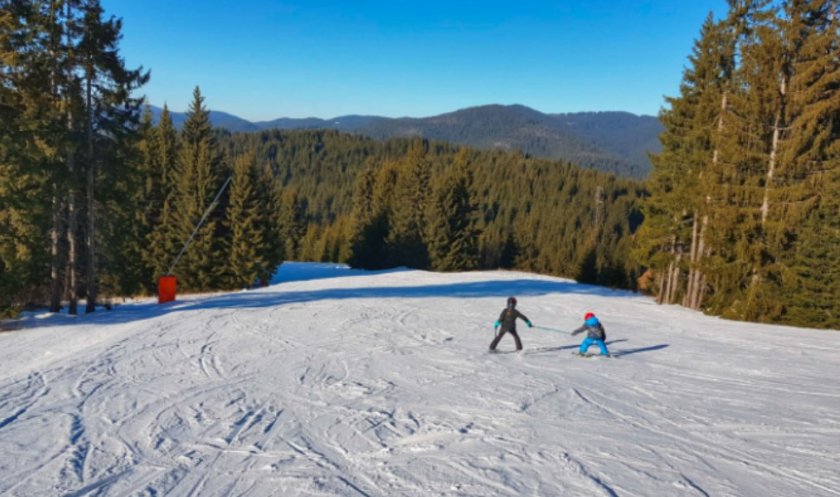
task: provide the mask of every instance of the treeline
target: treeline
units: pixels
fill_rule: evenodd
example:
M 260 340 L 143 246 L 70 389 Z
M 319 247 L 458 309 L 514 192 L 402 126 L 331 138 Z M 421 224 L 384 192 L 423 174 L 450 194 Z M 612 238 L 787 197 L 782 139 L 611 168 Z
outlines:
M 426 118 L 376 118 L 355 126 L 344 125 L 347 130 L 380 139 L 404 136 L 420 136 L 432 140 L 491 150 L 518 150 L 530 155 L 550 159 L 567 161 L 582 166 L 630 178 L 643 179 L 647 174 L 649 167 L 645 146 L 649 140 L 656 140 L 659 124 L 655 118 L 616 113 L 545 114 L 521 105 L 484 105 Z
M 234 135 L 211 128 L 203 97 L 197 88 L 181 132 L 175 129 L 166 108 L 155 126 L 148 110 L 140 120 L 110 176 L 102 172 L 100 181 L 109 191 L 96 198 L 101 221 L 96 259 L 96 293 L 88 293 L 85 287 L 70 292 L 67 265 L 59 278 L 63 297 L 154 293 L 157 277 L 172 270 L 184 292 L 248 287 L 266 282 L 283 260 L 341 261 L 365 268 L 404 266 L 447 271 L 505 267 L 562 275 L 609 286 L 633 287 L 638 270 L 627 265 L 631 235 L 642 220 L 637 207 L 642 191 L 640 183 L 566 164 L 526 157 L 519 153 L 485 152 L 419 140 L 397 139 L 383 142 L 335 131 L 273 131 Z M 18 245 L 34 256 L 30 265 L 4 258 L 4 287 L 6 307 L 43 302 L 53 281 L 47 267 L 49 240 L 36 240 Z M 227 180 L 231 181 L 202 225 L 193 235 L 194 228 Z M 27 218 L 34 233 L 49 227 L 49 216 Z M 193 241 L 176 266 L 171 264 L 190 235 Z M 48 189 L 40 194 L 41 209 L 49 210 Z M 15 178 L 2 175 L 3 185 L 12 184 Z M 83 259 L 75 266 L 87 269 Z
M 108 258 L 109 250 L 99 245 L 121 229 L 107 210 L 121 199 L 115 196 L 130 173 L 127 168 L 142 101 L 131 96 L 148 78 L 146 71 L 127 69 L 117 50 L 122 22 L 105 16 L 98 0 L 30 1 L 0 0 L 0 312 L 22 302 L 45 301 L 56 311 L 63 297 L 69 301 L 70 311 L 75 313 L 80 294 L 88 295 L 88 310 L 92 310 L 99 286 L 100 265 L 118 264 Z
M 599 284 L 626 287 L 635 285 L 636 268 L 627 264 L 630 236 L 641 220 L 637 205 L 642 191 L 639 183 L 561 163 L 538 160 L 517 153 L 481 152 L 439 143 L 400 139 L 381 142 L 335 131 L 231 133 L 213 129 L 198 87 L 182 128 L 177 131 L 166 109 L 157 124 L 134 95 L 150 76 L 141 69 L 127 70 L 118 50 L 122 22 L 105 16 L 98 0 L 0 0 L 0 314 L 9 316 L 28 304 L 76 313 L 83 298 L 90 313 L 107 297 L 154 293 L 158 276 L 173 272 L 183 292 L 228 289 L 263 284 L 283 260 L 347 261 L 359 267 L 376 268 L 402 265 L 446 271 L 506 267 L 568 276 Z M 176 265 L 176 256 L 187 239 L 193 240 Z
M 133 272 L 146 277 L 123 287 L 123 293 L 135 286 L 152 290 L 155 277 L 164 273 L 178 247 L 174 241 L 186 239 L 226 177 L 232 178 L 231 186 L 174 271 L 187 291 L 242 287 L 265 281 L 282 260 L 338 261 L 369 269 L 400 266 L 447 271 L 506 267 L 569 276 L 588 282 L 632 288 L 638 269 L 629 264 L 630 236 L 642 220 L 637 206 L 642 190 L 639 183 L 557 162 L 534 159 L 517 153 L 485 152 L 415 139 L 396 139 L 383 142 L 335 131 L 271 131 L 237 134 L 211 131 L 201 95 L 197 91 L 179 138 L 165 110 L 159 125 L 152 126 L 147 115 L 142 130 L 144 194 L 134 199 L 144 219 L 134 224 L 139 228 L 130 261 L 148 260 Z M 182 150 L 189 145 L 219 160 L 197 160 Z M 206 165 L 207 171 L 192 173 L 186 164 Z M 196 178 L 207 178 L 207 187 L 196 192 Z M 187 208 L 183 199 L 202 199 Z M 183 217 L 180 229 L 171 228 L 178 217 Z M 202 139 L 195 138 L 194 129 L 204 129 Z M 161 160 L 166 150 L 174 155 Z
M 644 202 L 645 223 L 637 235 L 636 259 L 653 270 L 655 292 L 660 303 L 674 303 L 735 319 L 840 328 L 840 14 L 836 0 L 785 1 L 731 0 L 727 17 L 717 22 L 709 15 L 697 41 L 677 97 L 668 99 L 669 107 L 660 114 L 666 129 L 662 136 L 663 152 L 656 157 L 649 185 L 651 196 Z
M 157 124 L 132 94 L 148 80 L 148 72 L 127 69 L 118 54 L 121 21 L 106 18 L 97 0 L 46 1 L 0 0 L 0 314 L 10 314 L 27 305 L 47 305 L 53 312 L 66 304 L 73 314 L 82 298 L 92 312 L 97 301 L 110 296 L 153 294 L 158 276 L 173 272 L 183 292 L 241 288 L 265 283 L 283 260 L 336 261 L 370 269 L 399 266 L 446 271 L 510 268 L 575 278 L 579 281 L 635 289 L 640 268 L 647 269 L 644 281 L 662 303 L 678 303 L 728 318 L 840 328 L 840 32 L 837 2 L 827 0 L 797 1 L 732 0 L 725 20 L 706 19 L 679 91 L 663 112 L 662 153 L 653 158 L 655 168 L 647 184 L 519 153 L 485 151 L 414 139 L 375 140 L 336 131 L 270 131 L 235 134 L 212 128 L 203 97 L 197 87 L 183 127 L 177 131 L 166 108 Z M 184 242 L 193 237 L 189 250 L 174 264 Z

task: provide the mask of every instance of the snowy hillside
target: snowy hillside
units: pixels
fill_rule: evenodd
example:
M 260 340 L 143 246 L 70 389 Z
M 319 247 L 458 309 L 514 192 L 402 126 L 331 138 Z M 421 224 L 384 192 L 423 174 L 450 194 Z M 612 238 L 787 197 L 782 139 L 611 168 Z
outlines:
M 89 317 L 30 319 L 21 330 L 0 333 L 0 495 L 7 496 L 510 496 L 837 496 L 840 488 L 840 333 L 729 322 L 673 307 L 656 306 L 649 298 L 526 273 L 502 272 L 439 274 L 414 271 L 367 273 L 320 265 L 286 264 L 271 288 L 183 299 L 171 304 L 135 303 Z M 520 327 L 525 352 L 488 354 L 493 325 L 509 294 L 519 298 L 519 309 L 537 325 L 561 331 Z M 598 314 L 607 329 L 609 348 L 620 357 L 583 359 L 570 355 L 582 338 L 567 335 L 590 309 Z M 513 340 L 505 336 L 499 350 L 512 351 Z

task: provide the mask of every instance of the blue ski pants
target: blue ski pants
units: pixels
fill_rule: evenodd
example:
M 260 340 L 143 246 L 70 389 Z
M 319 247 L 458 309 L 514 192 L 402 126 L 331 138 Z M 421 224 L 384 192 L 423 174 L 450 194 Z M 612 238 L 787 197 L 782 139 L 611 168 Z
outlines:
M 602 340 L 588 337 L 583 340 L 580 346 L 579 350 L 580 354 L 585 354 L 591 345 L 596 344 L 599 346 L 602 355 L 609 355 L 605 342 Z

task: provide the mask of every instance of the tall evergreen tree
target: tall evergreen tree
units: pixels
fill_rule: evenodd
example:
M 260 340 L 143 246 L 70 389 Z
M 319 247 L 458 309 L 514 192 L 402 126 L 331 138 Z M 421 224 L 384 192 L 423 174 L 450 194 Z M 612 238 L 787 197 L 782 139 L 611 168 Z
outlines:
M 691 64 L 684 72 L 679 97 L 666 99 L 670 106 L 659 115 L 665 129 L 660 138 L 663 145 L 662 152 L 652 157 L 654 168 L 648 183 L 651 193 L 644 203 L 646 222 L 641 227 L 635 252 L 636 257 L 656 274 L 655 289 L 659 303 L 673 303 L 679 294 L 684 296 L 683 303 L 691 308 L 699 308 L 705 280 L 701 263 L 707 251 L 706 234 L 709 217 L 709 203 L 712 198 L 714 171 L 720 160 L 717 139 L 723 131 L 735 62 L 733 24 L 731 20 L 716 23 L 710 14 L 702 27 L 700 36 L 689 59 Z M 686 279 L 682 278 L 684 266 L 688 269 Z
M 51 117 L 48 77 L 38 50 L 38 39 L 45 27 L 26 29 L 34 23 L 35 12 L 29 4 L 4 0 L 0 4 L 0 316 L 13 315 L 40 285 L 45 277 L 46 255 L 40 248 L 47 245 L 45 234 L 49 227 L 51 171 L 46 162 L 52 154 L 50 144 L 44 140 L 44 133 L 38 124 Z
M 671 108 L 664 112 L 663 153 L 656 157 L 650 199 L 645 202 L 646 218 L 634 252 L 644 264 L 658 268 L 660 301 L 671 302 L 683 287 L 678 266 L 682 247 L 689 247 L 689 271 L 683 304 L 727 317 L 758 321 L 826 323 L 837 314 L 831 278 L 838 271 L 830 247 L 837 245 L 836 206 L 822 193 L 837 188 L 834 170 L 837 161 L 838 67 L 837 3 L 830 0 L 790 0 L 777 5 L 764 0 L 731 0 L 729 17 L 720 24 L 708 19 L 678 98 L 670 100 Z
M 269 269 L 266 257 L 270 252 L 265 240 L 264 227 L 256 187 L 256 161 L 253 153 L 248 153 L 237 158 L 235 162 L 226 222 L 230 237 L 230 245 L 228 267 L 229 286 L 235 288 L 248 287 L 259 281 L 264 281 L 268 278 Z
M 278 222 L 282 204 L 282 182 L 276 175 L 270 160 L 265 160 L 258 168 L 258 177 L 255 187 L 259 201 L 261 229 L 266 247 L 265 257 L 267 262 L 267 267 L 274 271 L 284 260 L 285 246 L 280 227 Z M 267 279 L 261 283 L 268 284 Z
M 5 32 L 4 52 L 9 55 L 6 90 L 15 95 L 27 121 L 18 123 L 22 135 L 17 137 L 20 143 L 37 143 L 28 152 L 30 158 L 41 155 L 37 162 L 44 171 L 51 200 L 52 218 L 50 228 L 51 310 L 58 310 L 62 295 L 66 290 L 70 313 L 75 313 L 82 288 L 79 279 L 80 270 L 86 273 L 84 291 L 88 297 L 88 310 L 92 311 L 96 296 L 96 188 L 97 165 L 116 156 L 115 147 L 124 144 L 136 126 L 139 116 L 139 100 L 130 97 L 131 92 L 146 81 L 147 75 L 140 70 L 127 70 L 117 51 L 121 27 L 117 19 L 104 20 L 98 0 L 53 0 L 44 2 L 7 1 L 2 4 L 2 28 Z
M 144 252 L 149 272 L 147 276 L 148 281 L 153 284 L 157 277 L 165 274 L 180 247 L 177 238 L 176 217 L 174 211 L 176 203 L 178 144 L 178 136 L 166 103 L 161 113 L 158 125 L 150 129 L 150 135 L 147 140 L 147 150 L 148 175 L 143 185 L 143 194 L 144 206 L 140 211 L 149 224 L 149 229 L 141 240 L 146 248 Z
M 148 81 L 150 75 L 141 69 L 129 70 L 118 53 L 118 43 L 121 37 L 122 21 L 113 17 L 105 19 L 99 0 L 85 0 L 81 5 L 80 36 L 75 50 L 84 87 L 84 150 L 81 155 L 84 159 L 86 206 L 85 210 L 86 290 L 87 303 L 85 312 L 94 312 L 97 293 L 96 268 L 97 253 L 96 244 L 96 179 L 100 168 L 107 163 L 103 160 L 108 153 L 105 149 L 124 143 L 129 135 L 135 132 L 139 119 L 142 99 L 133 97 L 133 92 Z
M 181 134 L 177 166 L 174 221 L 176 239 L 183 243 L 188 240 L 215 197 L 222 183 L 218 173 L 222 167 L 222 159 L 209 119 L 209 113 L 204 106 L 204 98 L 196 86 Z M 217 220 L 214 216 L 209 216 L 196 232 L 191 244 L 173 272 L 178 276 L 181 286 L 186 290 L 206 290 L 216 287 L 221 280 L 224 269 L 221 242 L 215 238 Z
M 391 227 L 386 244 L 393 264 L 417 268 L 428 268 L 428 253 L 425 240 L 426 212 L 430 187 L 431 165 L 426 156 L 427 143 L 417 140 L 412 143 L 404 159 L 400 161 L 394 203 L 391 215 Z
M 457 154 L 450 172 L 442 176 L 433 193 L 429 230 L 429 249 L 432 268 L 441 271 L 470 270 L 477 268 L 478 258 L 478 234 L 476 228 L 476 207 L 472 194 L 473 181 L 469 153 L 465 148 Z
M 790 1 L 784 3 L 784 15 L 778 22 L 787 63 L 781 80 L 786 84 L 784 113 L 777 145 L 778 164 L 765 192 L 763 213 L 771 230 L 768 235 L 769 244 L 775 255 L 777 281 L 775 298 L 782 302 L 777 321 L 837 326 L 840 319 L 836 296 L 840 294 L 840 212 L 836 195 L 828 192 L 840 190 L 840 81 L 840 14 L 837 2 L 830 0 Z
M 277 225 L 279 232 L 279 237 L 283 244 L 283 254 L 287 260 L 296 260 L 300 257 L 301 243 L 307 231 L 307 207 L 305 201 L 295 188 L 287 188 L 281 191 L 281 197 L 279 209 L 277 213 Z
M 380 164 L 373 160 L 368 160 L 355 185 L 353 220 L 350 239 L 350 253 L 349 262 L 356 267 L 371 269 L 389 268 L 391 261 L 386 242 L 390 228 L 390 205 L 397 176 L 395 166 L 391 163 Z

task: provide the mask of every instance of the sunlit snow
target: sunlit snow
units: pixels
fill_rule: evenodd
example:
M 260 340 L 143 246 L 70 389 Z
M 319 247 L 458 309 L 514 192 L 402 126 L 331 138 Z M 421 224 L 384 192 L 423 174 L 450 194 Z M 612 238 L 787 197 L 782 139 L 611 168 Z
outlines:
M 188 297 L 161 306 L 151 301 L 129 303 L 89 316 L 29 316 L 18 330 L 0 333 L 0 495 L 9 496 L 571 496 L 840 496 L 840 333 L 724 321 L 674 306 L 659 306 L 647 297 L 527 273 L 499 271 L 444 274 L 404 270 L 363 272 L 336 265 L 286 263 L 266 289 Z M 525 351 L 513 352 L 513 339 L 504 337 L 498 354 L 487 353 L 495 321 L 510 295 L 518 297 L 519 307 L 540 329 L 519 325 Z M 588 310 L 596 313 L 607 329 L 609 349 L 619 357 L 582 359 L 572 355 L 583 335 L 569 336 Z

